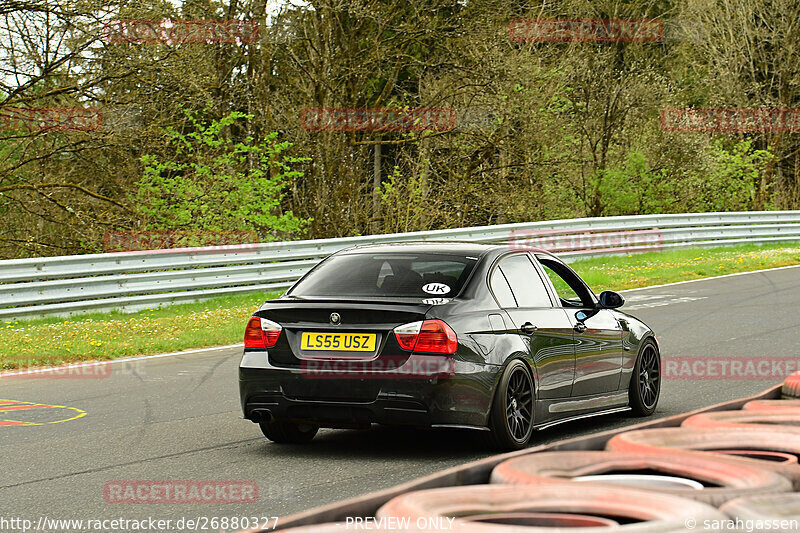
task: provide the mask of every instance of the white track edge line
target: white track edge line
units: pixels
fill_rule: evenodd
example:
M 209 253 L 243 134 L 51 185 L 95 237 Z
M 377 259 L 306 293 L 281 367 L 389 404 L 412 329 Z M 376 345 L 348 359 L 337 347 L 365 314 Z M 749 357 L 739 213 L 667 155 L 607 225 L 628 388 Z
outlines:
M 734 273 L 716 276 L 695 279 L 662 284 L 617 291 L 623 293 L 658 288 L 691 283 L 707 281 L 737 276 L 752 274 L 756 274 L 787 269 L 798 268 L 800 267 L 800 265 L 787 265 L 789 266 L 776 267 L 765 269 Z
M 105 360 L 85 362 L 79 362 L 53 367 L 39 367 L 32 369 L 6 373 L 0 373 L 0 379 L 11 376 L 26 375 L 56 371 L 63 369 L 67 369 L 96 366 L 102 364 L 110 364 L 135 361 L 198 353 L 234 348 L 243 347 L 243 343 L 205 348 L 166 353 Z

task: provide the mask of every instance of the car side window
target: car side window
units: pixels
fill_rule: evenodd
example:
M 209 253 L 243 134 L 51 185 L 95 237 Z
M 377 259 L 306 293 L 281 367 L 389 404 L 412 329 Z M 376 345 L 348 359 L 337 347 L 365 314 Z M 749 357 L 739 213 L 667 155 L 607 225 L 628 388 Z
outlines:
M 523 254 L 519 254 L 502 259 L 498 267 L 508 281 L 512 292 L 519 307 L 552 307 L 552 303 L 542 280 L 528 256 Z
M 513 308 L 517 307 L 517 304 L 508 282 L 500 268 L 495 268 L 490 279 L 490 288 L 501 308 Z
M 539 262 L 550 279 L 563 306 L 570 307 L 579 307 L 592 306 L 593 302 L 584 285 L 567 269 L 558 263 L 541 258 L 539 258 Z

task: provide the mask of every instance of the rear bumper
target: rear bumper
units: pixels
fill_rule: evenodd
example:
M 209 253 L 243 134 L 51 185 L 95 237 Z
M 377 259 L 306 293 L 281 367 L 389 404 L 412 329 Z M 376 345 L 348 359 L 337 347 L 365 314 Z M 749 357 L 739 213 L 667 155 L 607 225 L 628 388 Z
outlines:
M 414 373 L 402 373 L 402 366 L 397 373 L 349 374 L 340 370 L 317 370 L 312 375 L 298 368 L 280 368 L 269 365 L 265 351 L 246 351 L 239 368 L 239 382 L 242 411 L 245 419 L 259 421 L 270 418 L 308 422 L 324 427 L 363 427 L 373 423 L 389 425 L 486 427 L 488 419 L 492 390 L 499 367 L 465 362 L 450 359 L 447 376 L 435 371 L 430 377 L 420 373 L 418 368 L 429 368 L 430 365 L 415 366 Z M 417 362 L 412 354 L 407 364 L 412 366 Z

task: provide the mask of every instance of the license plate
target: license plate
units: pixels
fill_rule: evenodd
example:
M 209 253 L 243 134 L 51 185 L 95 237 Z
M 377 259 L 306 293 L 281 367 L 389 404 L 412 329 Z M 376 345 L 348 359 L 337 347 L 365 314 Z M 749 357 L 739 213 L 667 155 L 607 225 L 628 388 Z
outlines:
M 336 333 L 303 332 L 301 338 L 301 350 L 314 351 L 339 351 L 362 352 L 370 352 L 375 351 L 376 341 L 376 334 Z

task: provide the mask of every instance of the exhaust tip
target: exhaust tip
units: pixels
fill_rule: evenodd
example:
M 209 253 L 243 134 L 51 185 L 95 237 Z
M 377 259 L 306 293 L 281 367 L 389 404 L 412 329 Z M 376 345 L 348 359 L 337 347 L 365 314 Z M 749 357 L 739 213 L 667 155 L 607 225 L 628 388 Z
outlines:
M 250 412 L 250 414 L 248 418 L 252 421 L 256 423 L 267 422 L 271 421 L 273 417 L 271 412 L 265 409 L 255 409 Z

